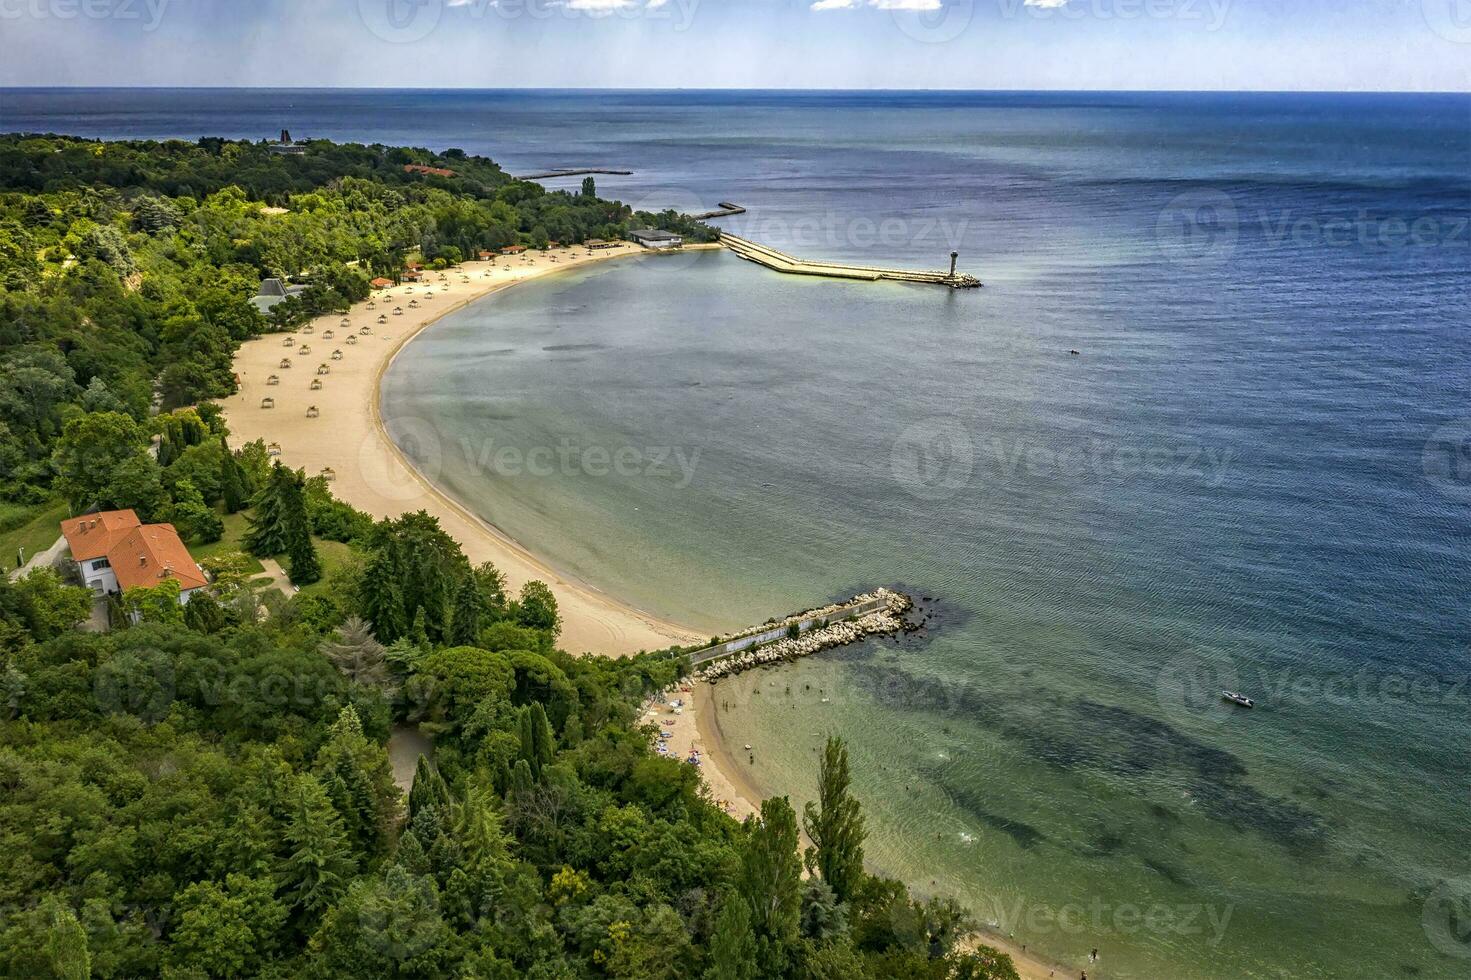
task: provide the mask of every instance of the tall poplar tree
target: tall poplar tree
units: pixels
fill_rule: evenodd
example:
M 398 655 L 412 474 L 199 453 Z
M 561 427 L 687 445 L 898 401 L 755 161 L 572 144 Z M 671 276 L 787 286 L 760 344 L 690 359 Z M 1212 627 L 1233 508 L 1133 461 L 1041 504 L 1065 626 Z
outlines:
M 784 976 L 799 933 L 801 867 L 797 856 L 798 838 L 796 815 L 786 797 L 771 797 L 762 802 L 759 821 L 754 817 L 748 818 L 745 826 L 747 838 L 738 879 L 738 890 L 750 913 L 751 928 L 756 937 L 761 976 Z
M 826 742 L 820 768 L 818 801 L 805 804 L 804 827 L 813 845 L 806 850 L 805 859 L 809 873 L 818 874 L 831 889 L 839 902 L 850 902 L 857 893 L 864 876 L 863 864 L 866 829 L 860 805 L 850 792 L 850 776 L 846 744 L 841 738 L 831 737 Z

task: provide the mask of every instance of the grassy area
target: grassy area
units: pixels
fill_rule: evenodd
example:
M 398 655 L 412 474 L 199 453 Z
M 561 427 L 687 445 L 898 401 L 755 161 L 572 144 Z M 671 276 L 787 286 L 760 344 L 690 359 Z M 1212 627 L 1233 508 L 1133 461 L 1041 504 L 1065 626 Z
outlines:
M 0 503 L 0 543 L 0 561 L 7 570 L 15 567 L 18 548 L 23 549 L 26 559 L 51 546 L 60 535 L 59 522 L 68 516 L 68 506 L 61 500 L 30 506 Z
M 204 560 L 233 552 L 245 553 L 242 541 L 248 527 L 246 516 L 244 512 L 233 514 L 223 515 L 224 533 L 219 541 L 202 545 L 194 546 L 189 549 L 196 562 L 202 563 Z M 259 560 L 246 553 L 246 570 L 250 573 L 259 573 L 264 570 Z

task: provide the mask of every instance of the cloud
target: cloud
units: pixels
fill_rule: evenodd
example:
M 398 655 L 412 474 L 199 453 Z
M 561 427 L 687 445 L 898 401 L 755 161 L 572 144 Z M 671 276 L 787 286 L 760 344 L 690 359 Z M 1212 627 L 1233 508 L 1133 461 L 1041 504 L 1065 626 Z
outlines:
M 1024 6 L 1051 9 L 1059 8 L 1067 6 L 1071 0 L 1024 0 Z
M 810 10 L 817 11 L 846 10 L 855 9 L 860 5 L 858 0 L 816 0 L 811 6 Z

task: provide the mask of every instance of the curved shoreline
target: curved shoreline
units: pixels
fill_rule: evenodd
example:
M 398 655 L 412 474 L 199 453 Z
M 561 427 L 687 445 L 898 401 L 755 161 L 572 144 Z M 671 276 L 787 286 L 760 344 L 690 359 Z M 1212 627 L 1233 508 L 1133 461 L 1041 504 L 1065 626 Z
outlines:
M 599 253 L 570 248 L 470 263 L 446 272 L 443 281 L 433 272 L 417 287 L 402 285 L 379 291 L 369 300 L 354 305 L 347 315 L 321 316 L 291 334 L 270 333 L 242 344 L 234 359 L 241 390 L 221 403 L 236 445 L 258 438 L 279 443 L 282 460 L 313 475 L 328 467 L 335 471 L 334 495 L 379 519 L 422 509 L 439 518 L 446 532 L 460 542 L 471 562 L 492 561 L 505 575 L 512 590 L 533 579 L 545 580 L 557 596 L 564 624 L 560 642 L 568 651 L 623 655 L 701 640 L 701 633 L 650 614 L 557 569 L 452 498 L 408 460 L 387 432 L 379 401 L 382 376 L 410 340 L 444 316 L 510 286 L 614 258 L 649 254 L 637 246 L 625 245 Z M 320 391 L 302 390 L 309 372 L 271 367 L 282 356 L 294 361 L 320 358 L 327 369 Z M 328 361 L 325 352 L 300 355 L 298 345 L 330 347 L 345 343 L 349 335 L 358 341 L 352 348 L 338 347 L 342 360 Z M 376 320 L 395 304 L 404 308 L 411 299 L 418 305 L 382 324 Z M 275 399 L 276 409 L 253 407 L 263 396 Z M 321 417 L 307 419 L 307 406 L 318 407 Z M 271 385 L 264 376 L 279 372 L 280 382 Z M 368 302 L 383 303 L 381 310 L 369 310 Z M 282 344 L 285 337 L 294 338 L 288 349 Z M 373 332 L 358 334 L 365 325 Z

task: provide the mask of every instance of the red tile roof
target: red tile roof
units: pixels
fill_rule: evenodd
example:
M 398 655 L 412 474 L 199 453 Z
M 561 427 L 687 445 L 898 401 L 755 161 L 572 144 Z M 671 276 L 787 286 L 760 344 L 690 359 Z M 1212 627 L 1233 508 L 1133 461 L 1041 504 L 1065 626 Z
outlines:
M 439 176 L 444 177 L 452 177 L 456 176 L 456 172 L 450 169 L 444 168 L 439 168 L 416 164 L 405 164 L 403 170 L 407 173 L 414 173 Z
M 85 561 L 105 556 L 114 543 L 122 538 L 129 530 L 139 527 L 141 523 L 133 509 L 88 514 L 61 521 L 61 531 L 67 541 L 74 560 Z
M 390 287 L 394 284 L 392 280 L 381 277 L 371 279 L 370 286 L 374 288 L 379 288 Z
M 70 548 L 73 559 L 79 562 L 106 557 L 121 588 L 151 587 L 170 577 L 177 579 L 182 591 L 205 586 L 208 582 L 171 524 L 142 525 L 134 511 L 129 509 L 89 514 L 61 521 L 61 528 Z
M 208 582 L 171 524 L 154 524 L 134 528 L 120 539 L 108 552 L 109 562 L 121 588 L 154 587 L 170 577 L 176 579 L 183 591 L 204 586 Z

